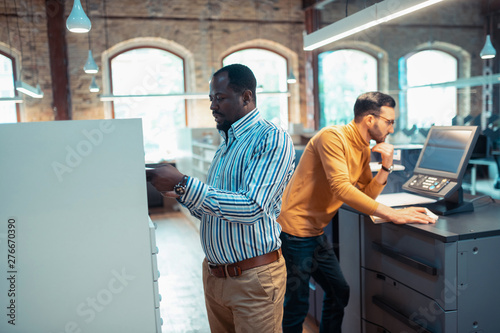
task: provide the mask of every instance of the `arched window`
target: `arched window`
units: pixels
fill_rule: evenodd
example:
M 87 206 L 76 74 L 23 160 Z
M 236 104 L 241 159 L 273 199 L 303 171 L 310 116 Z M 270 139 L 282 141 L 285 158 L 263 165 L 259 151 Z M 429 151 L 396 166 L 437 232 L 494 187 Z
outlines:
M 318 56 L 319 105 L 320 111 L 320 128 L 332 125 L 341 125 L 349 123 L 354 117 L 353 108 L 356 98 L 361 94 L 368 91 L 374 91 L 378 90 L 378 84 L 377 79 L 378 75 L 376 58 L 365 52 L 352 49 L 343 49 L 339 50 L 322 52 Z
M 141 118 L 143 123 L 143 130 L 146 162 L 152 163 L 175 158 L 177 154 L 177 129 L 181 128 L 186 126 L 185 105 L 185 98 L 175 94 L 185 94 L 184 60 L 178 56 L 163 49 L 148 47 L 141 47 L 125 51 L 112 57 L 110 62 L 111 88 L 112 95 L 132 95 L 141 97 L 118 98 L 114 100 L 114 118 Z M 159 95 L 174 95 L 172 96 L 157 96 Z
M 249 48 L 234 52 L 223 59 L 223 65 L 225 66 L 230 64 L 239 63 L 246 65 L 253 71 L 257 81 L 257 105 L 264 118 L 287 130 L 288 126 L 288 120 L 287 67 L 287 60 L 282 56 L 274 52 L 268 50 L 256 48 Z
M 12 59 L 0 53 L 0 98 L 15 98 L 14 71 L 14 64 Z M 1 101 L 0 104 L 0 123 L 14 123 L 18 121 L 17 114 L 17 108 L 14 102 Z
M 403 70 L 401 77 L 402 79 L 402 84 L 408 88 L 406 92 L 406 124 L 401 124 L 406 128 L 411 128 L 415 126 L 418 128 L 428 128 L 433 125 L 452 125 L 452 120 L 457 114 L 457 88 L 453 87 L 426 87 L 412 88 L 410 87 L 421 86 L 457 80 L 458 73 L 457 59 L 451 55 L 445 52 L 437 50 L 425 50 L 416 53 L 406 58 L 406 77 Z M 400 98 L 401 102 L 405 100 Z

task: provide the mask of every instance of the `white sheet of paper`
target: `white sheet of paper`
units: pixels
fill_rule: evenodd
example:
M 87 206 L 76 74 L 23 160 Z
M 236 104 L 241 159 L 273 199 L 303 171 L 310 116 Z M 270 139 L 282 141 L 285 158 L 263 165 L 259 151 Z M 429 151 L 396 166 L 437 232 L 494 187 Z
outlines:
M 412 206 L 436 202 L 436 199 L 434 199 L 405 192 L 401 192 L 399 193 L 392 193 L 379 195 L 376 199 L 376 201 L 390 207 Z

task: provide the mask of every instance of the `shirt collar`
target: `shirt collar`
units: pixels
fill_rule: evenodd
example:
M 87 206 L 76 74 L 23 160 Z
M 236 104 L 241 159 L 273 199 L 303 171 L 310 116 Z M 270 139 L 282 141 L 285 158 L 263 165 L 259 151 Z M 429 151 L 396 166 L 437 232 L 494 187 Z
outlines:
M 234 136 L 235 139 L 237 139 L 243 135 L 247 130 L 262 119 L 262 117 L 258 109 L 256 108 L 251 111 L 243 117 L 241 118 L 231 125 L 231 127 L 228 132 L 228 137 Z M 224 137 L 224 132 L 219 130 L 222 137 Z

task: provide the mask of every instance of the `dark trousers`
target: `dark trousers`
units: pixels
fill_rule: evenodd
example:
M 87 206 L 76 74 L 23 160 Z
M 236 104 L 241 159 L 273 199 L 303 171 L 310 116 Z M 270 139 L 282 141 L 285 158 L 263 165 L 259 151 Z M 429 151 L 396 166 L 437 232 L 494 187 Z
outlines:
M 319 333 L 341 332 L 341 326 L 344 313 L 344 309 L 347 305 L 349 297 L 349 287 L 341 271 L 339 263 L 333 249 L 333 245 L 327 239 L 326 235 L 311 237 L 296 237 L 282 232 L 280 236 L 282 243 L 282 251 L 287 265 L 287 283 L 284 304 L 283 333 L 301 333 L 303 323 L 308 312 L 309 304 L 309 281 L 311 276 L 325 291 L 323 302 L 323 307 Z

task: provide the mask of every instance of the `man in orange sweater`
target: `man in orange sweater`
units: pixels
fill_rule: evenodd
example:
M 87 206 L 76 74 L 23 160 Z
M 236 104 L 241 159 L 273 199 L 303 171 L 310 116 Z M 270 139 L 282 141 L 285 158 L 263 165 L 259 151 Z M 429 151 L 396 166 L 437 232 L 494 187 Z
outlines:
M 282 227 L 281 237 L 283 254 L 286 261 L 288 275 L 284 307 L 283 332 L 302 332 L 302 325 L 308 311 L 309 303 L 309 280 L 312 275 L 325 292 L 320 332 L 340 332 L 345 307 L 349 298 L 349 286 L 344 278 L 334 251 L 323 230 L 329 223 L 340 207 L 344 203 L 366 214 L 378 216 L 398 224 L 411 223 L 435 223 L 434 219 L 426 215 L 424 208 L 412 207 L 401 210 L 395 210 L 373 200 L 382 192 L 393 164 L 393 146 L 385 142 L 385 137 L 394 132 L 395 102 L 391 96 L 378 92 L 369 92 L 359 96 L 354 106 L 354 121 L 344 126 L 332 126 L 324 128 L 311 139 L 305 149 L 296 170 L 283 195 L 283 205 L 278 221 Z M 373 177 L 369 166 L 371 150 L 381 154 L 381 170 Z M 373 139 L 377 144 L 370 150 L 369 143 Z

